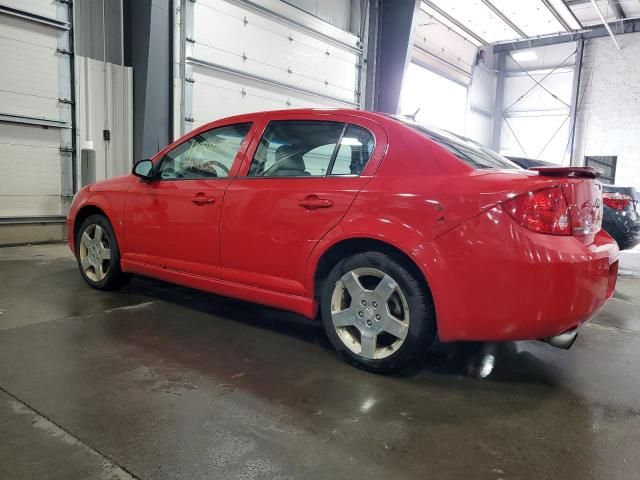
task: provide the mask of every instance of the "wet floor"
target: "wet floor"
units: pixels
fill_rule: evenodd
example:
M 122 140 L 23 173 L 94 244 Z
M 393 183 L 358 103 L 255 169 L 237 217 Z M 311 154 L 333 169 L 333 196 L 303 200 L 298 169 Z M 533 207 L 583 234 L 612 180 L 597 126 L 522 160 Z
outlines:
M 493 372 L 482 380 L 470 375 L 478 349 L 463 345 L 441 345 L 414 367 L 390 376 L 368 374 L 342 363 L 332 351 L 319 325 L 294 315 L 141 278 L 134 279 L 121 291 L 108 293 L 91 290 L 82 281 L 65 246 L 0 248 L 0 479 L 54 478 L 235 479 L 612 479 L 640 478 L 640 279 L 621 278 L 616 296 L 582 332 L 572 350 L 563 351 L 535 341 L 501 345 L 496 348 Z

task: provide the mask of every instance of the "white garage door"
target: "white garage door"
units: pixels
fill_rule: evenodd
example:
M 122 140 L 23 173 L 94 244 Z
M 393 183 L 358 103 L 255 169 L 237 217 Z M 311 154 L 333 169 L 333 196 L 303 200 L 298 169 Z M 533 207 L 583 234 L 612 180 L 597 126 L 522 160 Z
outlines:
M 0 114 L 0 218 L 56 216 L 64 214 L 63 199 L 72 195 L 71 148 L 71 98 L 68 6 L 49 0 L 0 0 Z
M 187 0 L 185 15 L 185 45 L 184 54 L 186 58 L 184 106 L 185 129 L 189 130 L 215 119 L 236 114 L 265 110 L 314 107 L 359 107 L 359 98 L 362 43 L 358 37 L 283 2 L 263 1 L 241 2 L 230 0 L 199 0 L 194 3 Z

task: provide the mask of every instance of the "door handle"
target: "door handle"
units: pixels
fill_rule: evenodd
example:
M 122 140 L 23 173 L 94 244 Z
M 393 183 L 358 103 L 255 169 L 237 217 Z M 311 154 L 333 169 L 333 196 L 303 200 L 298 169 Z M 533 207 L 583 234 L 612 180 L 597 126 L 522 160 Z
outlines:
M 321 208 L 329 208 L 333 206 L 333 202 L 331 200 L 327 199 L 320 198 L 316 195 L 310 195 L 305 198 L 299 201 L 298 204 L 304 208 L 308 210 L 315 210 Z
M 197 195 L 191 199 L 192 203 L 193 203 L 200 206 L 211 204 L 215 203 L 215 197 L 202 194 Z

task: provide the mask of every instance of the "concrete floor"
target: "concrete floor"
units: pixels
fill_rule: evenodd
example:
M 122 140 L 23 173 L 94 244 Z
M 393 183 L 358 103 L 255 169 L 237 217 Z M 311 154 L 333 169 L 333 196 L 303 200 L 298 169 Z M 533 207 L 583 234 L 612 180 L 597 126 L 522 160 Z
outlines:
M 460 345 L 443 346 L 426 357 L 422 365 L 389 377 L 369 374 L 343 364 L 330 348 L 319 325 L 289 314 L 136 277 L 123 291 L 108 293 L 93 291 L 84 284 L 65 245 L 0 249 L 0 479 L 54 478 L 154 479 L 383 479 L 637 479 L 640 466 L 640 278 L 620 278 L 616 296 L 583 331 L 571 351 L 562 351 L 534 341 L 500 346 L 492 375 L 482 380 L 466 376 L 469 353 Z

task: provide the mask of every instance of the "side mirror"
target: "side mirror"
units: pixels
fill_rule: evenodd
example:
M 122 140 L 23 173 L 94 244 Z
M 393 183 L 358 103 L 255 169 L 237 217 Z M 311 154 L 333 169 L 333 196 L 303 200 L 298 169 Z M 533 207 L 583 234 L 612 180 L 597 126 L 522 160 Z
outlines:
M 142 179 L 147 181 L 152 180 L 153 176 L 153 165 L 152 161 L 148 159 L 144 159 L 137 162 L 135 164 L 132 171 L 132 174 Z

